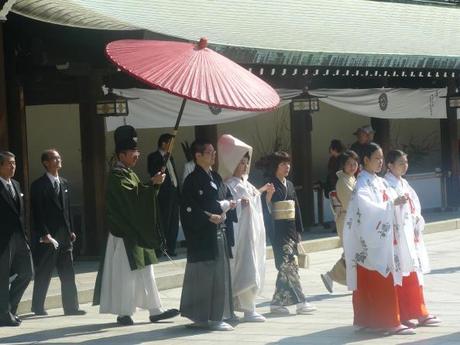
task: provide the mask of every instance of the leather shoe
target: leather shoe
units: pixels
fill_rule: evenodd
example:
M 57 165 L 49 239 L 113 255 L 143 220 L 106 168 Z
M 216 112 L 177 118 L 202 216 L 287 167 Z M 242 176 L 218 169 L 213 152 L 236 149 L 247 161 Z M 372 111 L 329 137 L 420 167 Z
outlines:
M 18 326 L 21 324 L 15 319 L 14 315 L 9 312 L 7 313 L 5 313 L 0 316 L 0 327 L 3 326 Z
M 64 315 L 85 315 L 86 313 L 86 311 L 78 309 L 77 310 L 73 310 L 67 311 L 64 312 Z
M 43 309 L 39 310 L 32 310 L 33 313 L 38 316 L 44 316 L 48 315 L 47 311 Z
M 158 321 L 167 319 L 172 318 L 178 315 L 179 315 L 179 310 L 175 309 L 169 309 L 164 312 L 160 314 L 156 315 L 150 315 L 149 319 L 150 319 L 151 322 L 158 322 Z
M 18 322 L 20 323 L 23 321 L 21 320 L 23 319 L 19 318 L 20 317 L 14 314 L 13 315 L 14 319 Z
M 121 325 L 126 326 L 133 325 L 134 323 L 131 317 L 129 316 L 118 316 L 117 319 L 117 323 Z

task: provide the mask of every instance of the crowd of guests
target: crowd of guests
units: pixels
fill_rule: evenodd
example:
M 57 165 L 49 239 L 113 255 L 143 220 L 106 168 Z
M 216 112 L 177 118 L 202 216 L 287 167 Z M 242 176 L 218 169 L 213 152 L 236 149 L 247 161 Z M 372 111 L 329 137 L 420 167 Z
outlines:
M 158 150 L 148 155 L 148 172 L 152 178 L 144 184 L 133 170 L 139 158 L 137 134 L 132 126 L 121 126 L 114 132 L 115 158 L 107 180 L 106 213 L 109 234 L 96 281 L 94 304 L 100 305 L 100 312 L 115 314 L 120 325 L 133 325 L 132 315 L 139 308 L 148 310 L 150 322 L 155 322 L 181 315 L 191 320 L 190 327 L 222 331 L 233 330 L 232 321 L 239 320 L 234 311 L 243 313 L 242 322 L 265 322 L 265 317 L 257 312 L 255 301 L 263 286 L 265 277 L 266 235 L 270 239 L 278 272 L 274 293 L 270 305 L 270 313 L 286 315 L 291 313 L 290 306 L 295 306 L 296 314 L 310 314 L 317 309 L 306 300 L 300 281 L 298 257 L 298 246 L 304 229 L 294 186 L 288 179 L 291 167 L 291 158 L 287 152 L 275 152 L 259 159 L 255 166 L 263 171 L 266 181 L 259 189 L 248 181 L 253 151 L 252 147 L 227 133 L 220 138 L 216 150 L 210 140 L 196 139 L 191 146 L 192 162 L 180 188 L 174 163 L 167 151 L 173 136 L 166 134 L 159 137 Z M 327 178 L 332 187 L 327 193 L 336 200 L 335 212 L 338 232 L 345 251 L 330 271 L 320 276 L 329 293 L 333 291 L 333 282 L 345 285 L 353 292 L 354 324 L 357 328 L 395 334 L 413 334 L 416 326 L 440 324 L 440 319 L 428 313 L 423 296 L 423 274 L 430 270 L 422 235 L 424 224 L 419 201 L 416 194 L 403 177 L 408 167 L 407 154 L 396 149 L 387 154 L 388 171 L 384 178 L 379 176 L 384 164 L 383 153 L 380 147 L 372 141 L 374 132 L 369 125 L 357 130 L 358 141 L 345 151 L 338 140 L 331 143 L 329 168 L 334 171 L 334 178 Z M 73 315 L 85 313 L 78 306 L 72 258 L 72 245 L 76 237 L 72 227 L 69 200 L 69 184 L 57 173 L 63 165 L 59 153 L 52 149 L 44 152 L 41 159 L 47 173 L 32 184 L 31 191 L 34 229 L 39 235 L 39 252 L 36 271 L 32 311 L 39 315 L 46 314 L 44 302 L 52 271 L 56 266 L 62 283 L 64 313 Z M 13 180 L 15 162 L 13 153 L 1 152 L 0 157 L 0 211 L 7 231 L 0 244 L 0 326 L 18 326 L 21 321 L 16 314 L 18 303 L 33 274 L 32 260 L 24 223 L 24 207 L 18 182 Z M 179 310 L 164 308 L 156 285 L 153 267 L 159 255 L 175 256 L 179 217 L 183 228 L 187 246 L 187 261 Z M 213 169 L 218 150 L 221 162 L 217 171 Z

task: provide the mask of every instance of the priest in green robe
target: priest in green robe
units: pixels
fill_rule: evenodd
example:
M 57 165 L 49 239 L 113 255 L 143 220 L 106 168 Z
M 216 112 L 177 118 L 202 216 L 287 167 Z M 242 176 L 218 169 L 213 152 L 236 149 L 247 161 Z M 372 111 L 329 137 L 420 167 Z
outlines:
M 160 172 L 151 178 L 150 183 L 144 185 L 132 169 L 136 164 L 140 154 L 137 145 L 137 135 L 135 129 L 130 126 L 122 126 L 117 128 L 114 134 L 116 155 L 117 159 L 108 176 L 106 195 L 106 214 L 109 233 L 104 259 L 103 267 L 100 273 L 100 313 L 109 313 L 118 315 L 117 322 L 122 325 L 133 325 L 132 316 L 137 308 L 146 309 L 150 314 L 150 321 L 154 322 L 178 315 L 178 309 L 171 309 L 165 310 L 162 306 L 154 276 L 153 265 L 157 260 L 154 249 L 160 249 L 162 237 L 158 211 L 157 198 L 159 187 L 166 176 Z

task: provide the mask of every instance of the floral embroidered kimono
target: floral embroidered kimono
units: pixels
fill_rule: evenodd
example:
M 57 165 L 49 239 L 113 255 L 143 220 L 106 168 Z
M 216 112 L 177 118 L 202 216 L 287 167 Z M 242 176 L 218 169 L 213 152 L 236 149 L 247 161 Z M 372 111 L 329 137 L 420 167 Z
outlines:
M 358 176 L 356 185 L 349 204 L 345 220 L 344 237 L 344 247 L 347 271 L 346 275 L 348 288 L 353 291 L 354 324 L 361 327 L 378 328 L 392 328 L 400 325 L 398 300 L 394 284 L 402 285 L 402 278 L 399 255 L 394 243 L 398 241 L 397 234 L 394 230 L 394 205 L 392 201 L 395 197 L 387 182 L 376 175 L 363 170 Z
M 395 207 L 395 218 L 397 227 L 401 233 L 402 240 L 399 244 L 401 254 L 407 253 L 406 256 L 407 265 L 402 268 L 403 272 L 403 276 L 402 286 L 397 287 L 400 311 L 402 321 L 425 317 L 429 314 L 425 305 L 423 293 L 423 274 L 429 272 L 430 270 L 428 257 L 422 234 L 425 223 L 421 213 L 421 206 L 418 197 L 416 193 L 404 178 L 398 178 L 389 172 L 385 176 L 386 180 L 398 196 L 406 195 L 409 199 L 406 204 Z
M 296 194 L 293 183 L 287 179 L 284 185 L 277 177 L 273 176 L 268 182 L 273 183 L 275 190 L 270 205 L 266 205 L 264 193 L 262 200 L 264 204 L 265 220 L 265 225 L 271 241 L 275 259 L 275 263 L 278 273 L 276 284 L 276 289 L 271 304 L 281 306 L 287 306 L 305 302 L 305 296 L 302 290 L 299 273 L 299 268 L 296 261 L 297 251 L 297 243 L 299 242 L 300 234 L 303 230 L 302 222 Z M 285 219 L 277 220 L 273 219 L 271 210 L 275 202 L 293 200 L 295 203 L 295 219 L 291 220 Z

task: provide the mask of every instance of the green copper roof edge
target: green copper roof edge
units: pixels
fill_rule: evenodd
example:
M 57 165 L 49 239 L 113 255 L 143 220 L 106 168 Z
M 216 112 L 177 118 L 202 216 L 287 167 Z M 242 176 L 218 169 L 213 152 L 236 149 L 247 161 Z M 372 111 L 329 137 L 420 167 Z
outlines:
M 308 52 L 248 48 L 231 46 L 217 45 L 212 44 L 211 47 L 231 59 L 241 64 L 296 66 L 340 67 L 347 67 L 354 68 L 358 67 L 369 68 L 396 68 L 429 69 L 456 70 L 460 69 L 460 57 L 452 56 L 405 55 L 403 54 L 373 54 L 351 53 Z

